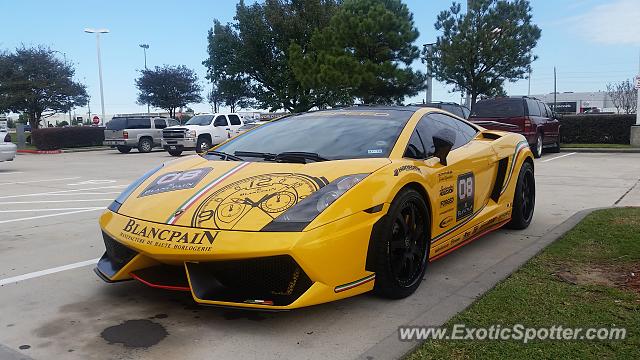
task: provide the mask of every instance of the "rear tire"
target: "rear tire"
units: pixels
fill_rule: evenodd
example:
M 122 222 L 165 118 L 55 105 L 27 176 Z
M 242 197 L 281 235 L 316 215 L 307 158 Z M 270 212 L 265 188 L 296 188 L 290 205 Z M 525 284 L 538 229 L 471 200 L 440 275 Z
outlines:
M 176 156 L 176 157 L 181 155 L 182 154 L 182 150 L 167 150 L 170 155 L 172 156 Z
M 532 221 L 535 205 L 535 179 L 532 165 L 528 162 L 524 162 L 520 170 L 516 186 L 512 207 L 512 217 L 509 223 L 505 224 L 507 228 L 520 230 L 528 227 Z
M 391 204 L 388 214 L 382 220 L 381 226 L 377 227 L 371 237 L 372 245 L 373 266 L 376 274 L 374 293 L 379 296 L 392 299 L 400 299 L 408 296 L 415 292 L 422 280 L 427 266 L 430 247 L 430 218 L 428 208 L 422 195 L 413 189 L 405 189 L 398 194 Z
M 534 156 L 534 158 L 539 158 L 542 156 L 543 148 L 543 137 L 541 133 L 537 134 L 536 142 L 531 149 Z
M 149 138 L 141 138 L 138 144 L 138 151 L 141 153 L 148 153 L 152 151 L 153 147 L 153 141 Z
M 130 152 L 132 148 L 128 146 L 117 146 L 117 150 L 121 153 L 125 154 Z

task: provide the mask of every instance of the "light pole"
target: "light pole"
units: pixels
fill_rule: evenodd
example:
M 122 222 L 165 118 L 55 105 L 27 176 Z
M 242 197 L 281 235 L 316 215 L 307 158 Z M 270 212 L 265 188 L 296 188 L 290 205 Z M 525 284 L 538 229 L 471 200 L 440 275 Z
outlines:
M 110 31 L 107 29 L 97 29 L 85 28 L 83 32 L 90 33 L 95 33 L 96 35 L 97 57 L 98 61 L 99 77 L 100 95 L 101 99 L 102 123 L 104 123 L 105 119 L 104 95 L 103 92 L 102 68 L 101 63 L 100 40 L 100 34 L 108 33 Z
M 146 52 L 148 48 L 149 50 L 149 45 L 147 44 L 139 44 L 139 46 L 143 49 L 144 55 L 144 67 L 146 71 L 147 69 L 147 59 Z M 148 102 L 147 104 L 147 111 L 149 115 L 150 113 L 150 106 Z
M 425 56 L 426 61 L 427 59 L 426 71 L 427 69 L 427 76 L 426 81 L 427 85 L 425 101 L 427 104 L 432 102 L 432 84 L 433 80 L 431 70 L 429 65 L 428 60 L 432 55 L 432 51 L 434 43 L 428 43 L 423 45 Z

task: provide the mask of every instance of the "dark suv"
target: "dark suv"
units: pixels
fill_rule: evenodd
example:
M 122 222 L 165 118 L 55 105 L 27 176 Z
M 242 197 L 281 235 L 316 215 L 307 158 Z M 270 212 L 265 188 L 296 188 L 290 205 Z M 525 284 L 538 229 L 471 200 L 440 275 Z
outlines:
M 555 115 L 547 105 L 539 100 L 529 97 L 505 97 L 482 100 L 478 102 L 473 106 L 469 120 L 487 129 L 509 131 L 519 133 L 526 137 L 535 157 L 539 159 L 545 147 L 549 152 L 560 152 L 560 125 Z

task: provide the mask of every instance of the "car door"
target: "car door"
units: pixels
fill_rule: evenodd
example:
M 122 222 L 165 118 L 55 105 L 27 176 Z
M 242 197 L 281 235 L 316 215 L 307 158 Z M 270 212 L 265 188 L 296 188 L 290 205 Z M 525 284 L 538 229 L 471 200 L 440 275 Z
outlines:
M 218 144 L 226 140 L 230 137 L 229 133 L 230 129 L 227 117 L 224 115 L 217 115 L 213 123 L 214 127 L 212 137 L 212 145 Z
M 230 114 L 229 113 L 228 118 L 230 125 L 230 129 L 229 137 L 231 137 L 235 136 L 239 134 L 239 130 L 244 124 L 239 115 L 235 114 Z
M 431 113 L 422 118 L 417 127 L 418 133 L 423 142 L 427 156 L 426 165 L 432 169 L 426 173 L 436 174 L 430 181 L 435 182 L 435 193 L 439 195 L 432 205 L 432 237 L 437 240 L 445 240 L 446 235 L 455 229 L 464 230 L 467 223 L 483 210 L 489 200 L 497 166 L 497 158 L 489 142 L 475 140 L 478 130 L 474 127 L 460 120 L 441 113 Z M 453 131 L 456 136 L 453 148 L 447 157 L 447 164 L 443 166 L 438 158 L 434 157 L 435 149 L 432 138 L 444 130 Z M 435 252 L 443 252 L 459 243 L 448 243 L 434 247 Z M 461 236 L 460 241 L 465 239 Z

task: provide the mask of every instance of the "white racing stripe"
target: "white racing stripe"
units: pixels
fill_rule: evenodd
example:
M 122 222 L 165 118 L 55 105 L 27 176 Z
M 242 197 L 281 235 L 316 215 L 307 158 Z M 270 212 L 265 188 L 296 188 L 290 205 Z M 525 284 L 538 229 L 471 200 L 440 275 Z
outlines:
M 95 258 L 97 259 L 93 259 L 70 264 L 39 271 L 29 273 L 4 279 L 0 279 L 0 286 L 20 282 L 26 280 L 43 276 L 60 272 L 77 268 L 96 264 L 99 258 Z
M 571 153 L 570 153 L 554 157 L 549 159 L 544 160 L 540 161 L 544 163 L 559 159 L 565 157 L 569 156 L 574 155 L 577 153 L 573 152 Z
M 80 210 L 93 210 L 97 208 L 95 207 L 84 207 L 80 208 L 50 208 L 32 209 L 28 209 L 6 210 L 0 210 L 0 213 L 4 213 L 23 212 L 32 212 L 53 211 L 59 211 Z
M 0 221 L 0 224 L 15 222 L 31 220 L 58 216 L 67 215 L 86 212 L 99 210 L 103 210 L 106 208 L 102 207 L 98 207 L 94 208 L 91 208 L 83 210 L 71 211 L 58 213 L 54 214 L 50 214 L 37 216 L 22 218 L 13 219 L 5 220 Z
M 73 195 L 76 195 L 80 193 L 78 192 L 90 190 L 109 189 L 122 188 L 127 186 L 125 185 L 115 185 L 111 186 L 97 187 L 81 189 L 65 190 L 48 192 L 38 193 L 24 194 L 16 195 L 0 196 L 0 199 L 11 198 L 21 197 L 40 196 L 47 196 L 52 195 L 72 193 L 77 193 Z
M 53 203 L 58 203 L 81 202 L 91 202 L 108 201 L 112 201 L 112 198 L 104 198 L 102 199 L 78 199 L 56 200 L 51 200 L 29 201 L 18 201 L 0 202 L 0 205 L 21 204 L 30 204 Z M 72 195 L 78 195 L 77 193 Z
M 15 185 L 26 184 L 44 182 L 51 182 L 58 181 L 71 180 L 78 179 L 81 177 L 70 177 L 66 178 L 48 179 L 37 180 L 27 181 L 22 181 L 10 182 L 0 183 L 0 185 Z

